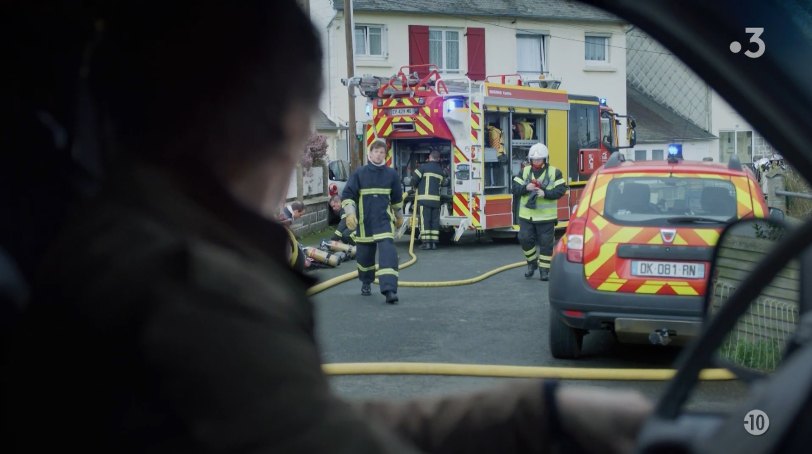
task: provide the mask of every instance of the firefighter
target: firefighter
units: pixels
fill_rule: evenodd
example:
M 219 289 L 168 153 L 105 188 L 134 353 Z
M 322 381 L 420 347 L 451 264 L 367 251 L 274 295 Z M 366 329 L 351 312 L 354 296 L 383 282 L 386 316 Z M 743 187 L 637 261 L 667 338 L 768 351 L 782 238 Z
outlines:
M 397 304 L 398 258 L 394 243 L 394 231 L 403 224 L 402 205 L 402 187 L 396 171 L 385 165 L 386 151 L 386 143 L 382 140 L 375 140 L 370 146 L 367 156 L 369 163 L 354 172 L 345 186 L 342 196 L 342 206 L 346 214 L 345 218 L 347 227 L 354 232 L 357 249 L 356 256 L 359 278 L 362 283 L 361 294 L 365 296 L 371 295 L 371 284 L 377 274 L 380 284 L 380 290 L 389 304 Z M 375 272 L 375 262 L 376 248 L 378 252 L 378 260 L 379 270 Z
M 335 241 L 340 241 L 346 244 L 352 245 L 356 244 L 353 237 L 354 232 L 347 227 L 346 219 L 347 215 L 345 211 L 341 206 L 341 196 L 335 195 L 329 201 L 332 210 L 339 216 L 340 220 L 330 240 Z
M 440 155 L 439 151 L 430 151 L 428 161 L 422 165 L 413 173 L 412 184 L 415 189 L 415 198 L 420 214 L 420 237 L 422 244 L 420 248 L 424 250 L 437 249 L 437 243 L 439 239 L 440 215 L 440 188 L 444 177 L 443 170 L 439 163 Z
M 557 201 L 566 191 L 566 185 L 560 170 L 548 164 L 549 152 L 547 147 L 540 142 L 530 148 L 528 155 L 531 165 L 524 168 L 519 176 L 514 177 L 513 192 L 515 196 L 520 197 L 519 220 L 520 227 L 519 240 L 527 262 L 526 278 L 531 278 L 537 268 L 540 268 L 540 280 L 545 281 L 549 280 L 549 272 L 554 240 L 554 231 L 557 220 Z

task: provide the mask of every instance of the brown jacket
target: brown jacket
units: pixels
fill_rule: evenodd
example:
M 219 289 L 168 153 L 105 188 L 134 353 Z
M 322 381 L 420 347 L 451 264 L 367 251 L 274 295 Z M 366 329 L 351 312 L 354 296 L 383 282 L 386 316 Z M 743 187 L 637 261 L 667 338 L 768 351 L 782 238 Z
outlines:
M 428 452 L 539 452 L 547 446 L 540 382 L 524 382 L 490 392 L 398 403 L 372 402 L 346 403 L 330 391 L 314 336 L 313 306 L 304 293 L 312 281 L 290 269 L 286 262 L 287 236 L 282 227 L 244 209 L 211 179 L 198 177 L 173 180 L 156 170 L 142 167 L 118 176 L 114 185 L 70 226 L 53 252 L 27 326 L 24 352 L 17 367 L 19 391 L 15 397 L 22 451 L 78 448 L 84 452 L 327 452 L 331 453 Z

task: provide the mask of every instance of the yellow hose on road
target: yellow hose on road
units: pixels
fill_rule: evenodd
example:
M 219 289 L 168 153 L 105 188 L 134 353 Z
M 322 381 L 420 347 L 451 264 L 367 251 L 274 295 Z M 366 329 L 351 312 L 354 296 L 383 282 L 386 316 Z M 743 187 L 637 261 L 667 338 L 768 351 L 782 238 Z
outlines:
M 322 366 L 326 374 L 335 376 L 348 375 L 432 375 L 511 378 L 536 378 L 582 380 L 650 381 L 663 381 L 671 379 L 676 371 L 672 369 L 620 369 L 598 368 L 554 367 L 462 364 L 432 363 L 338 363 L 326 364 Z M 735 375 L 726 369 L 704 369 L 700 375 L 700 379 L 717 381 L 737 379 Z
M 515 263 L 502 266 L 494 269 L 475 277 L 465 279 L 445 281 L 398 281 L 398 287 L 418 287 L 416 288 L 446 287 L 468 285 L 476 283 L 486 279 L 496 274 L 525 265 L 526 261 L 521 261 Z M 308 289 L 307 295 L 311 296 L 319 293 L 332 287 L 357 278 L 358 274 L 357 270 L 330 279 L 314 286 Z M 400 270 L 404 269 L 416 263 L 418 257 L 413 253 L 414 245 L 414 236 L 416 220 L 416 216 L 414 212 L 410 218 L 411 227 L 409 248 L 408 252 L 411 258 L 406 262 L 398 266 Z M 378 284 L 377 278 L 373 283 Z
M 568 379 L 575 380 L 657 381 L 671 380 L 676 371 L 672 369 L 620 369 L 598 368 L 523 366 L 459 364 L 437 363 L 390 363 L 343 363 L 323 364 L 323 369 L 327 375 L 430 375 L 484 377 Z M 525 260 L 496 268 L 473 278 L 449 281 L 435 281 L 425 282 L 401 281 L 397 284 L 402 287 L 442 287 L 467 285 L 482 281 L 498 273 L 525 265 Z M 308 289 L 307 295 L 311 296 L 358 277 L 357 270 L 323 282 Z M 700 380 L 735 380 L 736 376 L 726 369 L 704 369 L 700 375 Z M 416 216 L 413 211 L 410 221 L 411 227 L 409 250 L 410 260 L 400 265 L 398 269 L 404 269 L 414 264 L 418 260 L 413 251 Z

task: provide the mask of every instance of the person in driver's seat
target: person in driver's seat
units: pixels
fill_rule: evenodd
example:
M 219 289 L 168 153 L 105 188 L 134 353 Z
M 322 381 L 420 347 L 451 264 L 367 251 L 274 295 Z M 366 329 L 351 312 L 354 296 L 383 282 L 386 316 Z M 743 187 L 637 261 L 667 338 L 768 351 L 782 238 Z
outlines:
M 12 375 L 3 401 L 17 445 L 5 452 L 54 452 L 78 449 L 82 452 L 218 453 L 269 453 L 544 452 L 562 438 L 597 453 L 628 450 L 650 407 L 638 392 L 585 389 L 538 381 L 516 382 L 470 394 L 401 402 L 372 401 L 351 403 L 338 398 L 330 388 L 315 335 L 313 306 L 304 293 L 314 281 L 288 267 L 286 231 L 273 220 L 305 143 L 321 92 L 322 56 L 316 30 L 293 0 L 236 1 L 120 2 L 118 11 L 104 18 L 104 35 L 97 41 L 89 67 L 94 100 L 110 135 L 104 145 L 119 154 L 100 196 L 70 223 L 51 253 L 23 329 L 25 349 L 4 376 Z

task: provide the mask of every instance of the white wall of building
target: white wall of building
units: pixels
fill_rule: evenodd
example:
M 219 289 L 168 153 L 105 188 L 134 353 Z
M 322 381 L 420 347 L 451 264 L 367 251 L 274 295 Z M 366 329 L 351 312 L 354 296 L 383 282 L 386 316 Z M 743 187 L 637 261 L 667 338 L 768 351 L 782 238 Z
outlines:
M 470 20 L 455 17 L 400 14 L 387 14 L 356 12 L 354 19 L 355 24 L 386 25 L 386 57 L 355 59 L 355 75 L 369 74 L 388 78 L 409 62 L 408 25 L 465 29 L 469 27 L 485 28 L 486 58 L 486 74 L 515 74 L 517 67 L 516 34 L 524 32 L 538 32 L 547 35 L 547 62 L 550 73 L 563 81 L 561 88 L 571 93 L 604 97 L 617 112 L 626 113 L 626 44 L 625 25 L 614 23 L 538 22 L 489 18 Z M 311 17 L 322 32 L 325 55 L 325 91 L 321 104 L 322 110 L 335 120 L 343 124 L 348 118 L 347 90 L 339 80 L 347 77 L 343 11 L 336 14 L 328 0 L 311 0 Z M 609 64 L 602 66 L 587 66 L 584 57 L 584 39 L 586 33 L 601 33 L 610 37 Z M 467 72 L 467 44 L 465 36 L 460 35 L 460 66 L 462 76 Z M 365 120 L 365 97 L 356 97 L 356 117 L 359 122 Z
M 700 161 L 707 157 L 712 157 L 714 162 L 719 162 L 716 140 L 705 140 L 701 141 L 682 141 L 683 156 L 683 160 Z M 624 150 L 625 157 L 630 160 L 635 160 L 637 151 L 645 151 L 646 156 L 645 160 L 652 160 L 654 155 L 654 150 L 662 150 L 664 159 L 667 159 L 668 145 L 671 143 L 639 143 L 632 149 L 628 149 Z

